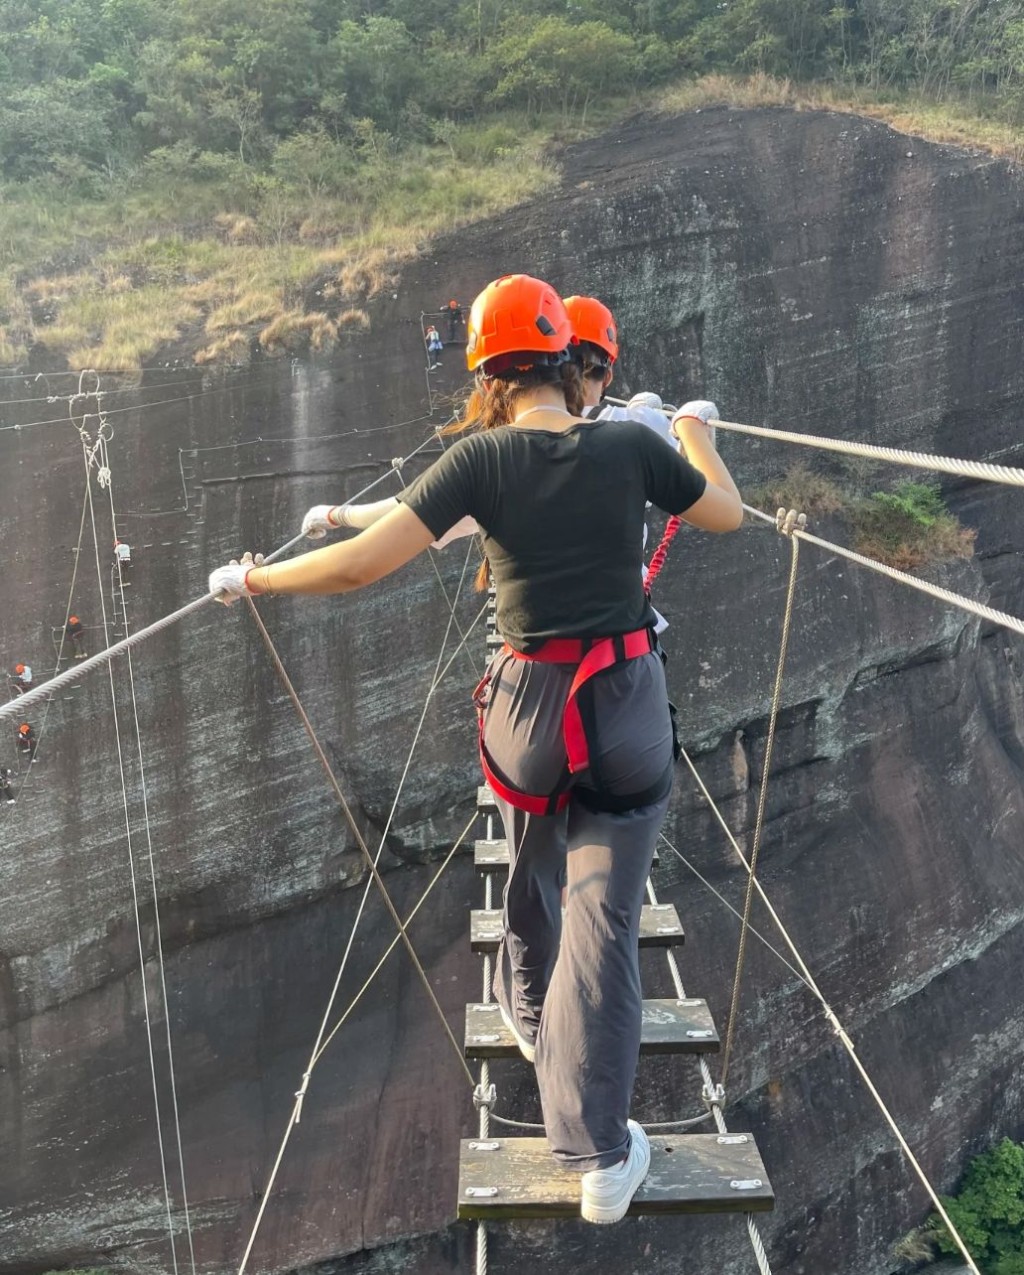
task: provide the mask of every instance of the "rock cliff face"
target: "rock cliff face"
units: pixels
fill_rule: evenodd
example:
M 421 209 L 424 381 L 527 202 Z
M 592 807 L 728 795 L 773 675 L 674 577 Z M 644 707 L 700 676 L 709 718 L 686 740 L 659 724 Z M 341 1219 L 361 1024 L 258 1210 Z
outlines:
M 242 374 L 149 373 L 146 388 L 121 395 L 111 449 L 118 528 L 135 549 L 127 610 L 136 629 L 204 591 L 207 569 L 241 547 L 282 544 L 312 501 L 398 489 L 389 463 L 421 445 L 461 379 L 447 356 L 429 419 L 417 315 L 450 295 L 468 298 L 493 274 L 522 268 L 610 301 L 625 333 L 619 390 L 657 388 L 677 400 L 706 393 L 735 419 L 1013 464 L 1021 461 L 1024 204 L 1017 175 L 988 157 L 924 144 L 857 117 L 719 109 L 673 119 L 642 119 L 565 155 L 565 183 L 551 196 L 438 244 L 373 311 L 373 330 L 319 365 L 260 365 Z M 22 1275 L 74 1262 L 153 1272 L 172 1269 L 144 1012 L 148 1008 L 179 1265 L 190 1268 L 166 1059 L 169 1013 L 196 1269 L 210 1274 L 238 1268 L 364 889 L 359 854 L 247 615 L 211 607 L 139 648 L 132 663 L 144 751 L 135 750 L 127 665 L 113 670 L 141 924 L 137 932 L 109 679 L 94 674 L 49 710 L 37 762 L 16 807 L 0 807 L 0 1272 Z M 761 860 L 763 884 L 927 1171 L 942 1189 L 995 1134 L 1024 1134 L 1024 1015 L 1017 989 L 1024 956 L 1024 652 L 1018 639 L 805 547 Z M 318 1063 L 253 1252 L 251 1270 L 454 1272 L 472 1261 L 472 1232 L 454 1223 L 458 1138 L 476 1128 L 468 1084 L 403 953 L 394 953 Z M 483 662 L 479 627 L 426 704 L 465 558 L 457 547 L 358 597 L 265 603 L 261 609 L 370 845 L 404 914 L 471 817 L 477 776 L 467 696 Z M 756 940 L 749 951 L 730 1087 L 730 1126 L 755 1131 L 779 1200 L 762 1224 L 776 1275 L 887 1275 L 892 1242 L 925 1214 L 927 1202 L 815 1002 L 795 974 Z M 696 765 L 743 845 L 751 841 L 790 549 L 773 531 L 751 525 L 732 538 L 682 534 L 658 586 L 669 617 L 670 679 Z M 69 424 L 0 432 L 0 540 L 5 562 L 0 651 L 45 671 L 71 586 L 83 480 L 80 442 Z M 739 1274 L 757 1269 L 738 1219 L 668 1218 L 597 1228 L 521 1224 L 493 1232 L 490 1267 L 497 1272 L 611 1268 Z M 947 586 L 1024 615 L 1020 493 L 953 481 L 946 496 L 978 534 L 976 558 L 933 573 Z M 481 903 L 470 859 L 457 855 L 410 932 L 457 1036 L 464 1003 L 480 995 L 480 964 L 468 951 L 468 909 Z M 707 999 L 725 1029 L 738 922 L 666 846 L 655 884 L 684 916 L 686 989 Z M 682 769 L 665 833 L 688 862 L 738 908 L 745 881 L 716 822 Z M 643 1120 L 679 1118 L 700 1109 L 696 1068 L 643 1063 L 635 1108 Z M 390 920 L 371 893 L 330 1022 L 338 1020 L 391 937 Z M 799 449 L 730 436 L 724 450 L 742 486 L 791 464 Z M 494 1067 L 503 1112 L 537 1120 L 533 1083 L 521 1063 Z M 73 607 L 92 626 L 101 612 L 88 518 Z M 143 765 L 168 996 L 162 997 L 142 793 Z M 101 581 L 110 607 L 110 509 L 96 488 Z M 60 417 L 61 405 L 1 406 L 3 425 Z M 644 961 L 648 995 L 671 994 L 663 963 Z M 463 587 L 454 610 L 468 629 L 481 600 Z M 417 473 L 438 445 L 431 440 L 405 467 Z M 756 927 L 779 946 L 759 908 Z

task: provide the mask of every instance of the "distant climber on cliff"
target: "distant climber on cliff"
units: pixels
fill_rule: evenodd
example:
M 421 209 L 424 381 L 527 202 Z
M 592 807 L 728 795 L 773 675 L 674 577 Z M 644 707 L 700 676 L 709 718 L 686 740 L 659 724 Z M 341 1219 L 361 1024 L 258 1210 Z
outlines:
M 71 640 L 74 650 L 74 659 L 80 659 L 86 658 L 87 654 L 85 647 L 85 636 L 84 625 L 76 614 L 69 617 L 65 629 L 65 634 Z
M 464 318 L 461 304 L 455 299 L 450 299 L 443 311 L 447 325 L 447 340 L 449 344 L 454 343 L 458 336 L 459 328 L 464 325 Z
M 425 329 L 424 337 L 428 360 L 428 372 L 441 365 L 436 355 L 443 349 L 443 344 L 437 328 L 432 324 Z
M 34 762 L 37 742 L 33 728 L 28 722 L 22 722 L 18 728 L 16 741 L 19 753 L 31 763 Z
M 16 693 L 23 694 L 32 689 L 33 683 L 33 676 L 31 667 L 26 664 L 18 662 L 14 667 L 10 680 Z
M 244 558 L 213 570 L 207 587 L 227 605 L 248 594 L 331 594 L 356 590 L 398 570 L 467 516 L 476 518 L 495 583 L 498 628 L 506 640 L 477 691 L 481 762 L 503 820 L 509 849 L 509 873 L 494 990 L 503 1020 L 536 1072 L 548 1144 L 559 1166 L 580 1175 L 582 1218 L 608 1224 L 623 1218 L 651 1163 L 647 1134 L 629 1115 L 642 1031 L 638 941 L 645 886 L 673 781 L 673 739 L 663 666 L 653 632 L 654 615 L 641 581 L 641 533 L 647 501 L 710 532 L 734 531 L 744 519 L 740 495 L 712 445 L 705 421 L 684 407 L 672 421 L 679 452 L 638 422 L 592 421 L 584 417 L 581 369 L 573 354 L 575 335 L 564 304 L 550 284 L 527 275 L 510 275 L 492 282 L 474 301 L 467 327 L 467 363 L 476 387 L 454 432 L 464 434 L 403 493 L 402 503 L 361 535 L 272 565 Z M 566 871 L 568 888 L 564 918 L 560 895 Z
M 115 539 L 114 544 L 114 549 L 115 561 L 119 569 L 123 574 L 131 564 L 131 549 L 128 543 L 120 539 Z
M 15 799 L 12 785 L 13 773 L 11 767 L 0 767 L 0 798 L 8 804 L 15 804 Z

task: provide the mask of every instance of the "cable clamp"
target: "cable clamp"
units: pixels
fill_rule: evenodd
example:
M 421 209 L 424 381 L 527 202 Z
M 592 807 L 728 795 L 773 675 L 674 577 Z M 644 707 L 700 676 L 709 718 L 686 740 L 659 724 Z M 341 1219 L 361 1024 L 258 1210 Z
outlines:
M 400 471 L 404 462 L 404 458 L 400 457 L 394 457 L 391 461 L 391 467 L 397 471 Z
M 311 1072 L 307 1071 L 303 1074 L 300 1087 L 295 1093 L 296 1104 L 295 1111 L 295 1124 L 300 1123 L 303 1101 L 307 1092 L 311 1076 Z
M 706 1082 L 702 1091 L 702 1099 L 705 1105 L 710 1109 L 724 1106 L 726 1098 L 725 1090 L 721 1084 L 714 1084 Z
M 791 535 L 797 530 L 802 531 L 806 529 L 807 523 L 807 515 L 799 513 L 794 509 L 787 510 L 783 507 L 779 507 L 776 514 L 776 529 L 782 534 Z
M 473 1102 L 476 1109 L 489 1109 L 495 1105 L 496 1101 L 496 1087 L 494 1083 L 490 1083 L 486 1087 L 481 1083 L 475 1087 L 473 1095 Z

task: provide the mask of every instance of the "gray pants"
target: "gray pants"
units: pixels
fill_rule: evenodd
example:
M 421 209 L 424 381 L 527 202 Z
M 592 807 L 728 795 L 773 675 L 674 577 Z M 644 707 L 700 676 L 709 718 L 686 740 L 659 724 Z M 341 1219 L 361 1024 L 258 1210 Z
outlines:
M 620 814 L 591 811 L 577 798 L 575 788 L 567 810 L 552 816 L 533 816 L 498 799 L 509 847 L 510 869 L 504 896 L 504 936 L 498 952 L 494 994 L 527 1039 L 536 1040 L 536 1070 L 547 1136 L 553 1154 L 564 1166 L 582 1172 L 616 1165 L 628 1150 L 627 1120 L 640 1047 L 641 999 L 638 952 L 639 919 L 655 844 L 669 798 Z M 536 795 L 552 791 L 566 764 L 561 720 L 573 667 L 520 661 L 506 655 L 495 658 L 484 722 L 485 745 L 498 768 L 517 787 Z M 604 672 L 587 683 L 594 698 L 595 729 L 590 732 L 591 757 L 609 791 L 623 795 L 653 786 L 671 760 L 671 729 L 662 660 L 654 652 Z M 564 920 L 560 906 L 563 883 L 567 888 Z M 585 787 L 589 771 L 575 778 Z

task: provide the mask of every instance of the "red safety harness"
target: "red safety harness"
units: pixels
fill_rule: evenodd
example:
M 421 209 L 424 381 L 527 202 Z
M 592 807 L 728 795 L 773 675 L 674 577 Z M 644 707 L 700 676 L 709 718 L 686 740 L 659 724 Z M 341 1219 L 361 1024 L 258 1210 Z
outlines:
M 476 688 L 473 698 L 478 709 L 480 730 L 479 743 L 481 763 L 485 778 L 494 792 L 514 807 L 538 815 L 552 815 L 564 809 L 570 800 L 569 785 L 572 776 L 592 767 L 588 740 L 579 701 L 580 690 L 598 673 L 656 650 L 656 639 L 650 626 L 623 635 L 587 639 L 565 638 L 550 639 L 534 653 L 526 654 L 505 644 L 500 653 L 521 660 L 577 666 L 568 691 L 563 716 L 563 732 L 566 754 L 565 771 L 550 794 L 529 794 L 515 787 L 500 771 L 489 754 L 484 743 L 483 720 L 487 688 L 491 679 L 489 671 Z M 597 809 L 628 810 L 658 799 L 667 787 L 665 779 L 671 780 L 671 765 L 666 776 L 643 792 L 626 796 L 604 797 L 599 781 L 593 785 L 592 791 Z

